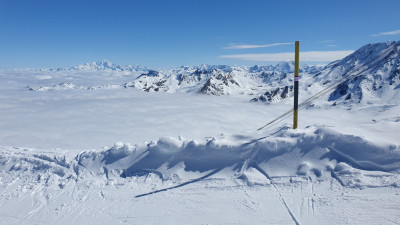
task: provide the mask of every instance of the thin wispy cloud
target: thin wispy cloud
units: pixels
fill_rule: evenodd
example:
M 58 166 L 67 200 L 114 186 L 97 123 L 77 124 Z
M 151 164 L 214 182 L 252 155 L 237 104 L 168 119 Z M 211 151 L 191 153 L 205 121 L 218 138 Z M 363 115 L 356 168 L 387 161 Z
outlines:
M 294 52 L 282 52 L 284 53 L 279 53 L 257 54 L 247 54 L 225 55 L 220 55 L 219 58 L 237 59 L 241 60 L 260 61 L 281 61 L 294 60 Z M 329 61 L 333 61 L 341 59 L 354 52 L 353 50 L 347 50 L 343 51 L 316 51 L 300 52 L 300 61 L 322 61 L 326 62 Z
M 261 45 L 257 45 L 241 44 L 232 44 L 224 48 L 225 49 L 246 49 L 261 48 L 265 48 L 277 46 L 284 45 L 289 45 L 293 44 L 292 42 L 290 43 L 277 43 Z
M 338 47 L 338 45 L 327 45 L 327 47 Z
M 336 41 L 334 40 L 323 40 L 325 41 L 320 41 L 320 43 L 328 43 Z
M 381 36 L 396 35 L 400 34 L 400 30 L 393 30 L 395 31 L 383 32 L 376 34 L 371 35 L 375 37 Z

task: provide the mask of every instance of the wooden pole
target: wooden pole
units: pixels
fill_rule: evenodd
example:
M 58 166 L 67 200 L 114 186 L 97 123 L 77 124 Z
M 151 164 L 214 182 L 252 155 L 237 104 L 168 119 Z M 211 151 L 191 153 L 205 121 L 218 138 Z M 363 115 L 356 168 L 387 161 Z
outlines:
M 293 129 L 297 129 L 298 121 L 298 94 L 299 76 L 299 41 L 296 41 L 295 44 L 295 60 L 294 79 L 294 101 L 293 120 Z

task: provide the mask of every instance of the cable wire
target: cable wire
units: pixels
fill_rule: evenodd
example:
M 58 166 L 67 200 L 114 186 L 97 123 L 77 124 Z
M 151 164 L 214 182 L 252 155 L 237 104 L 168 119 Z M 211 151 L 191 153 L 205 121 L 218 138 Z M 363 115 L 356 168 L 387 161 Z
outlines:
M 318 99 L 325 95 L 329 93 L 336 88 L 347 81 L 355 78 L 359 76 L 366 71 L 371 67 L 372 67 L 384 60 L 385 60 L 389 57 L 391 52 L 394 51 L 397 46 L 398 45 L 393 45 L 393 46 L 389 48 L 384 51 L 377 57 L 370 60 L 350 73 L 348 72 L 340 79 L 334 83 L 330 85 L 316 94 L 307 99 L 298 105 L 298 110 L 299 110 Z M 294 109 L 291 109 L 263 126 L 257 129 L 257 131 L 259 131 L 271 125 L 279 122 L 289 116 L 293 114 Z

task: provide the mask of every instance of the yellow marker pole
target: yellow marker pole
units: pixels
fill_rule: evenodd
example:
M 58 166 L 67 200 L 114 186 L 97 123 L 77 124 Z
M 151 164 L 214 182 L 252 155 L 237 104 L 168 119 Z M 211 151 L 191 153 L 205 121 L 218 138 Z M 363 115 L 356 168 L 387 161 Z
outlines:
M 293 129 L 297 129 L 298 121 L 298 94 L 299 76 L 299 41 L 296 41 L 295 44 L 295 60 L 294 79 L 294 101 L 293 120 Z

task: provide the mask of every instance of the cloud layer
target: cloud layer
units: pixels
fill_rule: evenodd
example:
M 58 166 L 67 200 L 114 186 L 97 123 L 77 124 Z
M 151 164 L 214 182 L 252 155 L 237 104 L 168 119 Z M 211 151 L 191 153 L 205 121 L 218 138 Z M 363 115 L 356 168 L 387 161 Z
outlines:
M 244 60 L 259 61 L 281 61 L 294 60 L 294 52 L 285 52 L 284 53 L 280 53 L 258 54 L 246 54 L 224 55 L 220 55 L 219 58 L 224 58 Z M 300 60 L 303 61 L 332 61 L 336 60 L 341 59 L 354 52 L 353 50 L 347 50 L 343 51 L 316 51 L 300 52 Z
M 400 34 L 400 30 L 393 30 L 395 31 L 383 32 L 376 34 L 371 35 L 377 37 L 380 36 L 395 35 Z
M 264 48 L 276 46 L 285 45 L 290 45 L 294 43 L 274 43 L 272 44 L 258 45 L 254 45 L 238 44 L 233 44 L 229 46 L 224 48 L 225 49 L 247 49 L 260 48 Z

